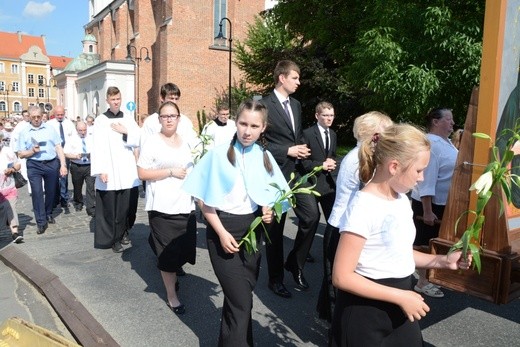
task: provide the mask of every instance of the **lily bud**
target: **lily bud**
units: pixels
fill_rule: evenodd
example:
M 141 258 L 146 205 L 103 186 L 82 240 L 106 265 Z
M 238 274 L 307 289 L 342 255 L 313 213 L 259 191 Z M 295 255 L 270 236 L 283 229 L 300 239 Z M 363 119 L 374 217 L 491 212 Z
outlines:
M 493 178 L 491 170 L 483 174 L 479 177 L 475 183 L 473 183 L 469 190 L 476 190 L 477 194 L 485 194 L 489 191 L 491 187 L 493 182 Z

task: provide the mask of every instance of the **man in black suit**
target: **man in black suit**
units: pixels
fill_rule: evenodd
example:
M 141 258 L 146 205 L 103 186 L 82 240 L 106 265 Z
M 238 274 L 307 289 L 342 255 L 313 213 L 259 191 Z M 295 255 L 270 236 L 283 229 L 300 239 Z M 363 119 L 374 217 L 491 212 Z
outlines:
M 317 180 L 315 190 L 319 192 L 321 196 L 315 197 L 316 205 L 320 204 L 327 221 L 330 216 L 335 202 L 337 169 L 336 164 L 336 155 L 337 137 L 335 132 L 330 128 L 333 122 L 335 115 L 333 105 L 328 102 L 322 101 L 316 107 L 316 111 L 315 116 L 317 120 L 316 124 L 304 130 L 303 134 L 305 142 L 311 150 L 311 155 L 302 162 L 306 172 L 310 172 L 315 166 L 323 166 L 323 170 L 316 175 Z M 330 286 L 331 265 L 327 258 L 326 248 L 328 247 L 335 228 L 327 223 L 324 234 L 323 241 L 323 263 L 324 277 L 320 291 L 317 308 L 320 318 L 329 318 L 331 315 L 331 303 L 329 294 Z M 317 227 L 312 234 L 315 235 Z
M 265 132 L 268 147 L 288 182 L 292 173 L 296 173 L 296 180 L 304 169 L 300 161 L 310 156 L 310 150 L 303 142 L 301 106 L 299 102 L 288 96 L 295 92 L 299 85 L 299 68 L 293 61 L 283 60 L 277 63 L 274 72 L 275 90 L 262 99 L 268 110 L 268 126 Z M 295 212 L 299 220 L 298 230 L 293 249 L 290 253 L 285 264 L 285 269 L 292 273 L 298 289 L 304 290 L 308 289 L 308 284 L 304 277 L 302 272 L 309 249 L 312 243 L 313 232 L 319 221 L 319 213 L 313 196 L 308 194 L 297 194 L 296 199 L 296 205 Z M 279 223 L 275 222 L 271 225 L 269 235 L 272 243 L 267 243 L 266 249 L 269 277 L 269 288 L 276 294 L 285 298 L 290 298 L 291 294 L 283 284 L 284 270 L 283 232 L 286 216 L 284 213 Z
M 317 203 L 321 205 L 324 214 L 327 221 L 331 213 L 335 199 L 336 184 L 335 179 L 337 174 L 336 169 L 336 153 L 337 137 L 335 132 L 330 128 L 335 117 L 333 105 L 328 102 L 322 101 L 316 107 L 316 111 L 315 115 L 317 123 L 303 131 L 304 141 L 311 150 L 311 155 L 302 161 L 306 173 L 310 172 L 317 166 L 323 166 L 323 170 L 316 175 L 317 180 L 315 190 L 319 192 L 321 196 L 315 198 Z

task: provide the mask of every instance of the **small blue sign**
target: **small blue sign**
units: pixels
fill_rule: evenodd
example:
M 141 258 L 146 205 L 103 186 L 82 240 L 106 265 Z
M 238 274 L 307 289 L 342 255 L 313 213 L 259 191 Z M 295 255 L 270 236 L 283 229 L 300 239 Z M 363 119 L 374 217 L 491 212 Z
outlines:
M 131 101 L 129 101 L 126 105 L 127 109 L 130 111 L 134 111 L 136 109 L 136 105 L 135 102 Z

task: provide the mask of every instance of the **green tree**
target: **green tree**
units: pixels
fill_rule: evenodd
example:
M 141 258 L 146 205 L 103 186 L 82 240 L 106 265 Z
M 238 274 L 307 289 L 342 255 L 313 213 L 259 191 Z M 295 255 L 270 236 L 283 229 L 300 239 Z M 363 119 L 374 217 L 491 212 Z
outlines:
M 463 124 L 472 87 L 479 83 L 479 76 L 484 8 L 485 0 L 422 1 L 418 0 L 340 0 L 332 1 L 310 0 L 282 0 L 276 7 L 249 27 L 248 38 L 237 47 L 236 63 L 244 72 L 248 82 L 257 85 L 259 90 L 264 92 L 271 88 L 274 82 L 270 79 L 277 60 L 286 58 L 294 60 L 302 67 L 301 87 L 295 96 L 301 101 L 308 120 L 312 120 L 313 106 L 320 100 L 327 99 L 335 105 L 337 116 L 336 124 L 346 124 L 349 132 L 352 119 L 365 110 L 380 110 L 388 113 L 392 118 L 422 124 L 422 118 L 429 108 L 440 105 L 452 107 L 458 124 Z

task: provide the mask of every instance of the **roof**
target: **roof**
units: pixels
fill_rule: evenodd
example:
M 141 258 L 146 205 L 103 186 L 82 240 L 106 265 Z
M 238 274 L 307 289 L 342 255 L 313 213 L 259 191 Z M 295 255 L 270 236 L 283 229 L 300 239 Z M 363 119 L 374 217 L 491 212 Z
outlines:
M 0 32 L 0 42 L 2 43 L 0 46 L 0 57 L 4 58 L 8 58 L 19 59 L 21 55 L 29 51 L 30 47 L 35 46 L 39 47 L 44 55 L 47 55 L 46 50 L 45 44 L 45 40 L 43 36 L 32 36 L 23 34 L 20 32 L 14 33 L 4 32 Z
M 50 60 L 50 62 L 51 68 L 55 68 L 61 70 L 63 70 L 73 59 L 73 58 L 62 56 L 48 56 Z

